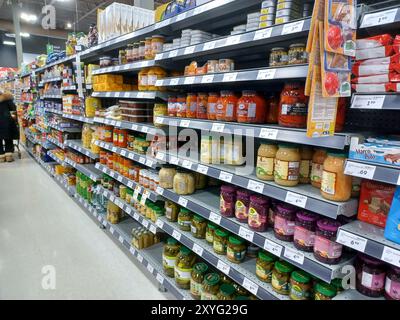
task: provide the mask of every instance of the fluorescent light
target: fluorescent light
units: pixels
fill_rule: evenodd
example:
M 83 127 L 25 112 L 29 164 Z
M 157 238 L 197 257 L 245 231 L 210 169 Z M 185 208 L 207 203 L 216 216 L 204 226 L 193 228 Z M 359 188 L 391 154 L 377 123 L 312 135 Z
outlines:
M 14 46 L 16 45 L 15 42 L 11 41 L 3 41 L 4 46 L 5 45 Z
M 21 37 L 28 38 L 30 37 L 30 34 L 26 32 L 21 32 L 20 35 Z
M 72 27 L 72 23 L 68 22 L 66 25 L 66 28 L 71 29 Z
M 37 20 L 37 16 L 33 14 L 23 13 L 21 13 L 21 16 L 20 16 L 22 20 L 29 22 L 36 22 Z

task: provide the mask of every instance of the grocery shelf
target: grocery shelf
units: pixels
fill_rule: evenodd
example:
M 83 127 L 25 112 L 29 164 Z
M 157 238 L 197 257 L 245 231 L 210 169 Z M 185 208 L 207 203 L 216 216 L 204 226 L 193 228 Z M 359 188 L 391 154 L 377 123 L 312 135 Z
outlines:
M 65 127 L 65 128 L 58 126 L 60 125 L 48 124 L 48 126 L 54 129 L 59 131 L 73 133 L 77 133 L 82 131 L 82 128 L 71 128 Z
M 345 166 L 345 174 L 353 176 L 373 180 L 395 185 L 400 185 L 400 167 L 382 165 L 372 162 L 348 159 Z
M 340 227 L 336 241 L 346 246 L 396 266 L 400 268 L 400 245 L 384 238 L 384 229 L 358 220 Z
M 74 115 L 70 114 L 62 113 L 63 118 L 65 118 L 74 120 L 86 123 L 92 124 L 94 123 L 93 118 L 90 118 L 82 116 Z
M 350 144 L 351 134 L 341 133 L 337 133 L 333 136 L 329 137 L 313 138 L 308 138 L 306 135 L 306 130 L 300 129 L 286 128 L 275 125 L 261 124 L 263 125 L 251 124 L 246 124 L 227 122 L 219 122 L 207 120 L 191 119 L 185 119 L 173 117 L 159 116 L 154 119 L 157 124 L 175 127 L 190 128 L 218 133 L 233 134 L 249 137 L 287 142 L 295 142 L 300 144 L 338 149 L 342 150 Z
M 84 148 L 81 141 L 79 140 L 68 140 L 66 141 L 65 142 L 65 146 L 67 146 L 87 156 L 92 159 L 96 160 L 99 159 L 99 155 L 94 153 L 90 150 L 86 148 Z
M 47 135 L 46 139 L 53 144 L 63 149 L 65 148 L 65 144 L 60 142 L 56 139 L 52 137 L 48 136 Z
M 49 68 L 53 66 L 69 62 L 76 59 L 76 55 L 71 55 L 73 56 L 66 57 L 62 59 L 56 61 L 48 64 L 33 71 L 36 73 L 40 73 L 48 68 Z
M 46 130 L 40 126 L 36 124 L 34 124 L 33 127 L 37 130 L 42 133 L 47 133 L 47 130 Z
M 135 62 L 122 65 L 107 67 L 102 68 L 95 70 L 92 71 L 92 75 L 96 75 L 114 73 L 122 73 L 136 71 L 140 71 L 142 68 L 151 67 L 155 66 L 156 64 L 154 60 L 145 60 L 143 61 Z
M 51 78 L 45 79 L 40 82 L 40 84 L 44 84 L 54 82 L 58 82 L 62 81 L 62 77 L 55 77 Z
M 194 194 L 189 196 L 180 196 L 171 190 L 163 189 L 159 187 L 156 191 L 165 198 L 178 204 L 196 213 L 235 234 L 281 258 L 324 281 L 329 282 L 341 274 L 342 267 L 351 263 L 352 257 L 344 255 L 340 264 L 334 265 L 330 265 L 322 263 L 315 259 L 313 253 L 303 252 L 295 248 L 293 243 L 281 241 L 275 238 L 272 230 L 261 233 L 250 230 L 246 224 L 239 223 L 236 219 L 223 217 L 219 212 L 219 206 L 220 198 L 217 190 L 198 191 Z
M 374 298 L 363 295 L 356 290 L 354 289 L 348 289 L 350 290 L 346 290 L 340 293 L 331 300 L 349 300 L 353 301 L 366 300 L 371 301 L 386 300 L 382 297 L 378 298 Z
M 155 168 L 159 167 L 159 165 L 158 160 L 150 158 L 145 155 L 134 152 L 127 149 L 116 147 L 113 144 L 101 141 L 95 140 L 94 144 L 102 148 L 130 159 L 137 162 L 141 163 L 141 164 L 154 169 Z
M 357 211 L 358 203 L 357 199 L 352 199 L 346 202 L 335 202 L 324 199 L 320 194 L 319 190 L 310 185 L 299 185 L 295 187 L 283 187 L 273 182 L 260 180 L 254 174 L 250 174 L 242 167 L 223 165 L 214 165 L 202 164 L 192 158 L 187 158 L 170 154 L 159 152 L 156 157 L 159 160 L 183 167 L 238 186 L 296 206 L 322 215 L 331 218 L 336 219 L 340 214 L 348 217 L 356 215 Z
M 95 182 L 101 179 L 101 173 L 96 169 L 94 164 L 81 164 L 77 163 L 66 157 L 65 162 L 88 177 L 93 181 Z
M 134 123 L 126 121 L 121 121 L 96 117 L 95 116 L 94 121 L 95 123 L 99 123 L 113 126 L 118 128 L 123 129 L 131 130 L 144 133 L 151 135 L 155 135 L 156 133 L 161 132 L 161 129 L 157 128 L 153 125 L 152 124 Z
M 400 110 L 400 94 L 383 94 L 359 94 L 355 93 L 357 94 L 353 94 L 352 99 L 351 108 L 354 109 L 383 110 Z
M 136 182 L 132 180 L 127 178 L 115 171 L 110 169 L 106 166 L 99 163 L 96 163 L 95 168 L 103 173 L 108 175 L 119 182 L 123 184 L 129 188 L 133 189 L 138 193 L 136 194 L 140 194 L 153 202 L 155 202 L 161 199 L 161 197 L 155 192 L 145 188 L 140 185 Z
M 156 82 L 156 86 L 168 87 L 200 85 L 210 85 L 223 83 L 229 84 L 239 82 L 253 82 L 277 80 L 298 79 L 307 77 L 308 65 L 295 65 L 293 66 L 289 66 L 274 68 L 261 68 L 246 70 L 238 70 L 230 72 L 209 74 L 198 76 L 191 76 L 171 78 L 165 78 Z
M 65 166 L 63 167 L 68 167 L 69 165 L 64 161 L 60 159 L 51 152 L 53 151 L 49 151 L 48 150 L 47 155 L 50 157 L 56 162 L 60 165 Z
M 117 99 L 121 98 L 126 99 L 134 99 L 153 100 L 157 99 L 166 100 L 168 99 L 168 94 L 163 92 L 155 91 L 127 91 L 125 92 L 94 92 L 92 93 L 92 97 L 104 98 L 110 98 Z
M 47 94 L 44 95 L 40 98 L 45 99 L 62 99 L 62 95 L 61 94 L 59 95 L 45 95 Z
M 45 108 L 45 111 L 51 113 L 57 114 L 59 115 L 63 115 L 63 112 L 62 111 L 49 108 Z
M 377 10 L 372 12 L 368 12 L 364 14 L 361 20 L 360 29 L 365 29 L 373 27 L 396 27 L 395 24 L 400 23 L 400 8 L 389 8 L 391 9 Z

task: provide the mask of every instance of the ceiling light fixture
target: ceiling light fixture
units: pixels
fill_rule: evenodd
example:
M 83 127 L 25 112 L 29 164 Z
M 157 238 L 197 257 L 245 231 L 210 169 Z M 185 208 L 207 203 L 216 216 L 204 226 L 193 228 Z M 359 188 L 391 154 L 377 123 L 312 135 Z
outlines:
M 21 13 L 21 19 L 27 22 L 31 22 L 32 23 L 37 21 L 37 16 L 33 14 L 23 13 Z
M 71 29 L 72 27 L 72 23 L 68 22 L 66 25 L 67 30 L 68 29 Z
M 14 46 L 16 45 L 15 42 L 11 41 L 3 41 L 4 46 L 5 45 Z
M 22 32 L 21 31 L 20 36 L 24 38 L 29 38 L 30 36 L 30 34 L 26 32 Z M 5 33 L 5 36 L 9 38 L 15 38 L 15 34 L 13 33 Z

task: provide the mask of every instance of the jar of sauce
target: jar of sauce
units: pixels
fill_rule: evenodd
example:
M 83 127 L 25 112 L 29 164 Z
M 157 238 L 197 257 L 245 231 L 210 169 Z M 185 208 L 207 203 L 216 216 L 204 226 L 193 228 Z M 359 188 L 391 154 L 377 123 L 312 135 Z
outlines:
M 291 273 L 290 286 L 290 291 L 289 296 L 291 300 L 308 300 L 311 298 L 312 294 L 312 283 L 311 278 L 306 272 L 302 271 L 295 271 Z
M 245 258 L 246 254 L 246 246 L 243 239 L 234 236 L 230 236 L 228 239 L 227 250 L 227 259 L 232 262 L 237 264 L 243 262 Z
M 272 280 L 271 282 L 273 290 L 280 294 L 285 295 L 289 295 L 290 285 L 290 280 L 291 274 L 294 270 L 294 267 L 290 264 L 284 261 L 277 261 L 275 264 L 272 275 Z
M 116 128 L 114 128 L 113 131 L 113 141 L 112 141 L 114 146 L 118 146 L 119 135 L 120 129 Z
M 214 273 L 210 273 L 205 276 L 205 278 L 203 282 L 203 289 L 201 293 L 201 300 L 217 300 L 217 295 L 219 291 L 220 276 L 218 274 Z
M 235 216 L 235 212 L 236 194 L 237 188 L 233 186 L 229 185 L 223 185 L 222 187 L 221 185 L 220 204 L 220 214 L 226 217 L 233 217 Z
M 216 111 L 217 105 L 219 98 L 220 98 L 218 93 L 209 93 L 208 97 L 207 106 L 207 116 L 208 120 L 216 120 Z
M 191 118 L 196 118 L 197 106 L 197 94 L 193 93 L 189 93 L 187 94 L 186 107 L 186 117 Z
M 313 252 L 315 239 L 316 225 L 318 219 L 318 215 L 303 211 L 301 211 L 296 214 L 295 228 L 294 231 L 294 244 L 297 249 L 308 252 Z
M 238 100 L 237 107 L 237 121 L 240 123 L 263 123 L 265 119 L 266 115 L 266 104 L 265 100 L 261 97 L 257 95 L 255 91 L 246 90 L 242 92 L 242 97 Z
M 196 116 L 194 116 L 198 119 L 208 119 L 207 113 L 208 95 L 207 93 L 199 93 L 197 97 L 197 103 Z
M 291 187 L 296 186 L 299 182 L 300 167 L 301 157 L 298 147 L 290 144 L 280 144 L 276 156 L 274 176 L 275 183 L 282 186 Z
M 256 174 L 259 179 L 266 181 L 273 181 L 274 179 L 275 162 L 276 154 L 278 150 L 277 146 L 273 144 L 261 144 L 258 150 L 257 164 L 256 169 Z
M 388 300 L 400 300 L 400 268 L 392 266 L 387 273 L 385 284 L 385 298 Z
M 118 135 L 118 146 L 121 148 L 126 148 L 127 146 L 127 131 L 122 129 L 120 129 Z
M 236 193 L 235 214 L 236 219 L 240 222 L 245 223 L 249 222 L 248 221 L 248 213 L 250 202 L 250 198 L 252 194 L 253 193 L 248 190 L 242 189 L 238 189 Z
M 266 123 L 271 124 L 276 124 L 278 123 L 279 113 L 279 98 L 276 96 L 271 96 L 268 101 L 268 110 L 266 118 Z
M 383 296 L 385 289 L 386 268 L 385 263 L 377 259 L 368 256 L 364 254 L 359 254 L 357 258 L 356 267 L 357 276 L 356 279 L 356 289 L 362 294 L 371 297 L 378 297 Z
M 140 41 L 139 50 L 139 60 L 143 60 L 145 59 L 146 51 L 145 52 L 146 48 L 146 42 L 144 41 Z
M 269 253 L 262 250 L 260 250 L 258 256 L 256 263 L 256 276 L 262 281 L 267 283 L 271 283 L 272 279 L 272 272 L 274 268 L 275 262 L 276 262 L 278 258 L 272 254 Z
M 229 235 L 230 234 L 226 231 L 221 229 L 217 229 L 215 232 L 214 237 L 213 248 L 214 252 L 220 255 L 226 255 L 228 239 Z
M 203 291 L 203 283 L 205 276 L 207 273 L 209 269 L 207 264 L 206 264 L 202 262 L 194 265 L 193 268 L 191 275 L 190 290 L 190 292 L 193 298 L 197 300 L 200 300 L 201 296 L 201 292 Z
M 281 94 L 279 109 L 279 125 L 284 127 L 299 128 L 305 128 L 307 123 L 308 101 L 307 97 L 304 94 L 304 85 L 297 83 L 289 83 L 285 85 L 285 86 Z
M 327 151 L 324 149 L 316 149 L 314 152 L 312 160 L 311 171 L 311 175 L 310 179 L 313 186 L 319 189 L 321 188 L 322 175 L 324 162 L 327 156 Z
M 277 204 L 275 208 L 274 230 L 274 234 L 276 238 L 283 241 L 292 242 L 294 237 L 295 221 L 296 217 L 295 214 L 296 210 L 294 207 L 281 204 Z
M 303 184 L 309 184 L 310 182 L 311 167 L 313 155 L 313 151 L 312 148 L 308 147 L 302 147 L 300 150 L 301 157 L 300 170 L 299 178 L 299 182 Z
M 269 203 L 269 199 L 263 196 L 259 195 L 252 195 L 250 198 L 250 202 L 248 214 L 248 224 L 251 229 L 258 232 L 264 232 L 267 230 L 268 222 Z
M 331 264 L 338 264 L 341 260 L 343 245 L 336 243 L 336 238 L 338 230 L 341 224 L 337 221 L 330 219 L 322 219 L 317 222 L 317 226 L 314 247 L 314 255 L 317 260 L 324 263 Z
M 233 91 L 222 91 L 221 93 L 221 97 L 217 105 L 216 116 L 216 120 L 221 121 L 228 121 L 232 122 L 237 120 L 236 112 L 238 100 Z
M 176 116 L 179 117 L 185 118 L 187 115 L 187 111 L 186 96 L 184 95 L 180 95 L 177 97 L 176 108 Z

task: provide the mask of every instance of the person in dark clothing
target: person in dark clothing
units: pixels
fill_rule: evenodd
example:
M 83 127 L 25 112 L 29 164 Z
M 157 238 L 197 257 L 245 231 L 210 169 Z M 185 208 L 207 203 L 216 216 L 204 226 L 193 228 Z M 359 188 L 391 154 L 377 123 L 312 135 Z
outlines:
M 14 148 L 13 139 L 18 139 L 18 129 L 15 121 L 11 113 L 16 111 L 16 107 L 13 101 L 13 95 L 8 93 L 0 93 L 0 162 L 10 162 L 14 161 L 13 156 Z

